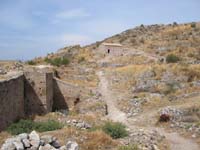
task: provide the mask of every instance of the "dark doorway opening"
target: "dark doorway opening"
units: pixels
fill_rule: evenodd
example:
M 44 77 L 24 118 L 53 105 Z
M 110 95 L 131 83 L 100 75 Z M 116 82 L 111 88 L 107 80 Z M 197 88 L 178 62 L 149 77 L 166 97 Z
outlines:
M 108 49 L 107 53 L 109 54 L 110 53 L 110 49 Z

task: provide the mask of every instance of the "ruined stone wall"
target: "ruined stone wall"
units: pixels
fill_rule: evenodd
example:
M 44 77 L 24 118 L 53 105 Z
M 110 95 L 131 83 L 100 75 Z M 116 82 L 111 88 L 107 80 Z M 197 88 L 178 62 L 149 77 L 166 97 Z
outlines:
M 0 131 L 6 127 L 11 123 L 28 115 L 43 114 L 50 112 L 54 109 L 54 110 L 65 109 L 73 110 L 76 105 L 81 101 L 87 98 L 91 92 L 90 89 L 69 83 L 53 77 L 53 72 L 51 69 L 43 68 L 31 67 L 33 68 L 28 68 L 25 72 L 17 76 L 7 80 L 0 81 L 0 123 Z
M 30 69 L 32 70 L 27 71 L 24 73 L 25 77 L 25 110 L 27 115 L 38 114 L 44 114 L 49 112 L 52 111 L 53 99 L 53 73 L 45 69 L 33 68 Z
M 23 74 L 21 74 L 6 80 L 0 81 L 0 131 L 4 129 L 6 127 L 11 123 L 23 117 L 24 117 L 24 78 Z
M 57 79 L 59 78 L 54 78 L 54 100 L 53 109 L 56 110 L 63 109 L 67 109 L 72 110 L 76 104 L 80 100 L 82 100 L 84 93 L 86 89 L 83 89 L 83 87 L 80 87 L 73 84 L 68 83 L 64 81 Z

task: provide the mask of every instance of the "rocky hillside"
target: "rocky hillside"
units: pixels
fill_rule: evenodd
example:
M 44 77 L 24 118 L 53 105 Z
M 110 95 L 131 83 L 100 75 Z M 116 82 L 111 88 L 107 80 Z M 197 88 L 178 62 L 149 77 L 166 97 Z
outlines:
M 200 23 L 195 23 L 179 24 L 175 23 L 167 25 L 151 25 L 147 26 L 143 25 L 128 30 L 99 42 L 81 48 L 79 45 L 62 48 L 55 53 L 49 54 L 44 58 L 38 58 L 26 63 L 27 66 L 41 64 L 52 65 L 55 71 L 55 76 L 61 80 L 77 88 L 78 94 L 78 101 L 75 102 L 73 109 L 67 110 L 60 110 L 41 116 L 34 116 L 34 122 L 44 122 L 53 119 L 65 126 L 58 130 L 38 134 L 41 135 L 49 135 L 57 137 L 57 141 L 61 142 L 60 146 L 66 144 L 66 141 L 74 141 L 79 149 L 84 150 L 139 150 L 189 150 L 198 150 L 200 146 Z M 126 50 L 123 55 L 113 56 L 99 53 L 99 47 L 102 42 L 113 43 L 121 43 Z M 4 132 L 0 134 L 0 143 L 4 143 L 5 139 L 11 136 L 10 133 Z M 71 94 L 69 93 L 68 97 L 73 98 L 75 90 L 71 89 Z M 65 149 L 72 150 L 67 148 L 65 145 Z M 48 146 L 52 146 L 51 142 Z M 40 145 L 41 147 L 46 145 Z
M 165 56 L 170 53 L 174 53 L 178 55 L 185 61 L 188 60 L 192 62 L 197 61 L 199 62 L 200 42 L 200 23 L 198 22 L 199 23 L 195 23 L 179 24 L 175 23 L 167 25 L 152 25 L 146 26 L 142 25 L 132 29 L 130 29 L 114 36 L 113 36 L 95 44 L 93 44 L 89 47 L 97 48 L 98 47 L 100 43 L 105 42 L 116 43 L 120 43 L 126 47 L 143 51 L 155 54 L 161 56 Z

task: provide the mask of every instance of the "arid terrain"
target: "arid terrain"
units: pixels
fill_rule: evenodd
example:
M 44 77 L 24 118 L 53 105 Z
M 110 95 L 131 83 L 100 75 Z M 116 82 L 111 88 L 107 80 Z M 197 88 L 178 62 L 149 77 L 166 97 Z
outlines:
M 50 67 L 54 74 L 54 79 L 59 83 L 66 84 L 69 91 L 63 97 L 67 107 L 62 107 L 62 103 L 57 104 L 54 99 L 52 112 L 46 113 L 42 115 L 36 114 L 21 119 L 30 119 L 34 122 L 44 122 L 50 120 L 54 120 L 62 124 L 62 128 L 55 130 L 33 133 L 29 134 L 29 142 L 34 145 L 33 135 L 40 136 L 44 141 L 49 138 L 43 137 L 44 135 L 55 136 L 60 146 L 56 146 L 50 142 L 53 147 L 37 146 L 36 149 L 44 150 L 48 149 L 85 150 L 187 150 L 200 150 L 200 22 L 195 23 L 160 25 L 139 26 L 90 45 L 82 47 L 78 45 L 63 48 L 54 53 L 48 54 L 45 58 L 41 57 L 25 62 L 18 62 L 0 61 L 0 81 L 4 81 L 15 73 L 21 72 L 25 72 L 31 68 L 38 67 L 41 69 L 44 67 Z M 104 43 L 118 43 L 122 45 L 123 50 L 116 54 L 112 54 L 112 48 L 102 53 L 100 46 Z M 0 134 L 0 145 L 4 145 L 1 150 L 5 150 L 5 140 L 12 136 L 9 130 L 5 129 Z M 127 134 L 119 133 L 119 137 L 108 133 L 114 132 L 118 135 L 119 127 L 113 127 L 107 130 L 106 124 L 112 124 L 119 123 L 121 128 L 125 127 Z M 31 149 L 29 145 L 26 149 Z M 14 146 L 13 150 L 18 149 Z M 63 147 L 60 145 L 69 145 Z

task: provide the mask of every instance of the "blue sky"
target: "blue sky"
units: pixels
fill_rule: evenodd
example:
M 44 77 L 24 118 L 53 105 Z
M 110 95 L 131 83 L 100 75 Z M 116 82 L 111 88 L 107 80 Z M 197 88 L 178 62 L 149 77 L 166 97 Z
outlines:
M 147 24 L 171 23 L 175 21 L 179 23 L 196 21 L 200 21 L 200 0 L 0 0 L 0 59 L 16 59 L 25 60 L 33 58 L 37 56 L 44 56 L 50 52 L 54 52 L 58 49 L 68 45 L 80 44 L 83 45 L 91 43 L 105 38 L 141 24 L 149 25 Z

